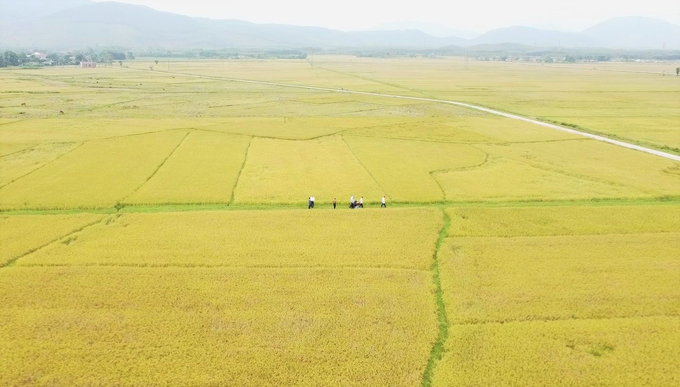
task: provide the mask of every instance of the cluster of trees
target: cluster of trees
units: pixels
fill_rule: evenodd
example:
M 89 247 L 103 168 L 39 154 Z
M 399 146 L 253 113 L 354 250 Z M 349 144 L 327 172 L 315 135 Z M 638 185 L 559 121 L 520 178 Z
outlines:
M 40 65 L 41 61 L 39 58 L 35 57 L 31 54 L 22 53 L 22 52 L 5 51 L 4 53 L 0 54 L 0 67 L 25 66 L 36 65 Z
M 52 65 L 56 66 L 77 65 L 84 61 L 91 61 L 112 64 L 115 60 L 122 65 L 122 60 L 134 60 L 136 56 L 131 52 L 103 51 L 86 50 L 88 51 L 81 51 L 61 53 L 52 53 L 48 54 L 45 60 L 35 56 L 32 52 L 27 53 L 23 52 L 6 51 L 0 55 L 0 68 L 22 66 L 39 66 Z

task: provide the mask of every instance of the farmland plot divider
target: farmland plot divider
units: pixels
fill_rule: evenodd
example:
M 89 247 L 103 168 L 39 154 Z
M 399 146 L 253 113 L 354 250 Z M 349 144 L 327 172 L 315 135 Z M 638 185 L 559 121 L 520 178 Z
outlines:
M 432 385 L 434 370 L 437 364 L 442 358 L 445 350 L 444 346 L 448 337 L 449 323 L 446 312 L 446 307 L 444 302 L 443 293 L 441 282 L 440 262 L 440 251 L 447 237 L 451 222 L 450 217 L 444 208 L 441 208 L 444 219 L 444 224 L 440 232 L 437 240 L 431 268 L 433 275 L 433 280 L 435 287 L 435 294 L 437 311 L 438 327 L 438 335 L 437 339 L 433 345 L 426 369 L 425 369 L 421 385 L 424 387 L 428 387 Z
M 354 156 L 357 161 L 364 169 L 376 184 L 382 191 L 385 196 L 389 196 L 385 189 L 384 189 L 378 181 L 370 171 L 364 164 L 357 155 L 351 147 L 346 141 L 343 135 L 340 135 L 340 136 L 342 140 L 350 151 Z
M 247 159 L 251 145 L 252 145 L 253 137 L 251 137 L 245 152 L 242 164 L 233 187 L 231 197 L 228 206 L 232 206 L 235 200 L 235 191 L 237 187 L 241 177 L 243 170 L 245 167 L 247 160 Z
M 177 145 L 170 153 L 160 164 L 148 178 L 136 189 L 120 201 L 123 202 L 132 196 L 136 193 L 154 177 L 167 161 L 176 151 L 191 133 L 189 130 L 187 133 Z M 117 206 L 121 205 L 119 203 Z
M 676 155 L 610 138 L 545 122 L 539 120 L 467 103 L 463 102 L 421 97 L 417 97 L 350 90 L 342 88 L 338 89 L 334 88 L 301 85 L 273 82 L 214 76 L 208 76 L 184 73 L 164 72 L 170 74 L 208 79 L 222 80 L 226 81 L 244 83 L 302 89 L 309 90 L 381 97 L 439 103 L 462 107 L 533 124 L 545 127 L 550 129 L 557 130 L 611 144 L 633 150 L 676 161 L 680 161 L 680 155 Z M 132 69 L 127 69 L 130 71 L 140 71 L 147 72 L 150 70 Z
M 100 223 L 108 217 L 104 217 L 96 219 L 97 220 L 80 227 L 54 239 L 42 245 L 32 249 L 16 257 L 11 259 L 4 264 L 0 264 L 0 269 L 14 266 L 18 260 L 42 249 L 47 247 L 52 244 L 69 237 L 80 232 L 81 232 L 90 227 Z
M 23 178 L 28 176 L 37 171 L 41 169 L 67 155 L 73 152 L 84 145 L 88 141 L 84 141 L 67 152 L 66 152 L 51 160 L 46 162 L 34 169 L 25 174 L 20 176 L 5 184 L 0 186 L 0 190 L 1 189 Z

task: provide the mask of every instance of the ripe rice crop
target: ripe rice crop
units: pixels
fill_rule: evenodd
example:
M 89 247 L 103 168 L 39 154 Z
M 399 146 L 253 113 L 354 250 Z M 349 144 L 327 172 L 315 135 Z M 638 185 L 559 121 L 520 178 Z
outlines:
M 152 119 L 146 118 L 124 119 L 105 117 L 107 118 L 84 118 L 76 113 L 70 113 L 78 117 L 64 117 L 35 120 L 26 120 L 3 126 L 0 132 L 0 139 L 12 139 L 44 144 L 49 143 L 78 142 L 93 140 L 100 140 L 133 135 L 138 135 L 176 129 L 199 128 L 216 124 L 221 120 L 207 118 L 197 119 L 170 119 L 164 118 Z M 124 108 L 116 107 L 120 110 Z
M 680 114 L 680 94 L 677 77 L 662 77 L 661 73 L 672 74 L 677 66 L 670 62 L 651 64 L 624 63 L 618 64 L 526 65 L 513 63 L 482 61 L 463 61 L 460 57 L 432 60 L 411 59 L 387 60 L 380 58 L 354 58 L 346 56 L 321 56 L 316 65 L 347 76 L 362 75 L 368 89 L 405 95 L 416 92 L 421 96 L 472 103 L 518 114 L 574 124 L 583 128 L 654 146 L 678 148 L 680 144 L 677 118 Z M 313 84 L 319 81 L 318 75 L 308 70 L 307 77 L 298 76 L 297 83 Z M 334 78 L 334 86 L 352 88 L 346 78 Z M 399 85 L 402 90 L 392 91 L 390 85 Z M 262 70 L 262 76 L 277 75 Z M 230 71 L 228 67 L 220 70 L 226 73 Z M 265 63 L 261 67 L 272 66 Z M 652 73 L 635 73 L 639 71 Z
M 439 170 L 462 169 L 482 164 L 486 156 L 483 152 L 468 145 L 398 140 L 347 136 L 346 141 L 359 159 L 390 197 L 393 201 L 441 201 L 443 198 L 441 189 L 430 173 Z
M 514 160 L 534 167 L 566 174 L 580 179 L 605 183 L 614 189 L 627 191 L 634 196 L 677 196 L 680 192 L 680 163 L 643 153 L 592 140 L 579 141 L 515 144 L 508 146 L 478 145 L 479 147 L 493 156 Z
M 680 314 L 680 288 L 677 284 L 680 273 L 680 232 L 646 234 L 563 236 L 450 238 L 442 253 L 443 284 L 446 302 L 452 313 L 450 321 L 456 323 L 502 322 L 539 319 L 602 318 Z
M 674 205 L 605 206 L 599 207 L 589 206 L 585 207 L 575 205 L 563 207 L 550 206 L 540 207 L 492 208 L 452 208 L 447 210 L 452 220 L 448 235 L 454 237 L 479 236 L 550 236 L 573 235 L 614 234 L 680 232 L 680 206 Z
M 10 154 L 12 154 L 27 150 L 36 145 L 35 143 L 16 142 L 2 142 L 0 145 L 0 157 L 4 157 Z M 0 121 L 0 125 L 2 125 L 2 121 Z
M 434 175 L 446 194 L 446 199 L 450 201 L 502 201 L 525 200 L 560 199 L 566 200 L 604 198 L 644 196 L 644 191 L 624 186 L 610 184 L 590 178 L 585 178 L 565 172 L 541 168 L 519 161 L 502 160 L 494 159 L 486 165 L 466 170 L 457 170 L 440 172 Z
M 311 140 L 323 136 L 327 136 L 359 127 L 370 127 L 388 122 L 402 122 L 408 118 L 400 117 L 303 117 L 294 115 L 290 117 L 247 117 L 225 118 L 218 122 L 203 129 L 232 134 L 277 139 L 300 140 Z
M 192 131 L 152 178 L 127 200 L 126 203 L 139 204 L 149 203 L 153 204 L 168 203 L 228 203 L 243 163 L 250 138 L 216 133 Z
M 433 386 L 521 385 L 532 386 L 610 385 L 614 386 L 671 385 L 679 377 L 675 364 L 679 354 L 672 338 L 680 325 L 680 291 L 678 287 L 680 248 L 676 205 L 587 207 L 455 208 L 447 211 L 451 218 L 450 235 L 439 251 L 442 289 L 449 325 L 443 358 L 434 369 Z
M 0 381 L 1 385 L 163 385 L 318 386 L 329 385 L 414 386 L 420 383 L 437 330 L 437 324 L 431 273 L 411 270 L 338 269 L 148 268 L 10 268 L 2 269 L 0 287 Z
M 318 203 L 331 203 L 334 197 L 341 203 L 349 203 L 350 196 L 354 195 L 358 198 L 363 195 L 367 201 L 378 202 L 383 194 L 382 190 L 359 162 L 340 137 L 330 137 L 309 141 L 287 141 L 256 138 L 252 141 L 244 168 L 235 191 L 235 199 L 237 203 L 306 203 L 309 196 L 315 196 Z
M 451 327 L 445 354 L 436 371 L 433 386 L 624 386 L 628 387 L 677 385 L 680 378 L 680 369 L 677 365 L 677 360 L 680 356 L 677 333 L 680 328 L 680 317 L 657 317 L 595 320 L 535 321 L 518 323 L 461 325 Z
M 3 156 L 0 160 L 0 186 L 4 186 L 21 177 L 30 173 L 41 166 L 74 149 L 79 144 L 71 143 L 45 143 L 43 144 L 37 144 L 16 152 Z
M 85 207 L 94 208 L 111 207 L 145 183 L 185 136 L 187 132 L 168 132 L 93 141 L 89 142 L 17 181 L 0 189 L 0 209 L 41 208 L 76 208 Z
M 377 126 L 353 129 L 342 133 L 347 135 L 416 140 L 425 140 L 437 142 L 470 143 L 498 143 L 530 141 L 550 141 L 579 138 L 574 135 L 564 132 L 546 130 L 535 125 L 481 113 L 480 115 L 460 115 L 452 117 L 421 117 L 405 118 L 397 123 L 389 123 Z M 441 106 L 432 102 L 431 106 Z M 463 111 L 473 112 L 467 109 Z
M 103 215 L 89 214 L 74 214 L 72 215 L 22 215 L 0 216 L 0 256 L 0 267 L 23 255 L 43 246 L 50 242 L 63 237 L 85 226 L 102 219 Z
M 110 224 L 100 224 L 87 229 L 72 243 L 56 243 L 23 258 L 16 263 L 21 266 L 60 265 L 199 266 L 287 267 L 379 267 L 429 270 L 438 233 L 443 224 L 441 212 L 433 209 L 367 209 L 356 211 L 338 209 L 337 211 L 246 211 L 126 214 Z

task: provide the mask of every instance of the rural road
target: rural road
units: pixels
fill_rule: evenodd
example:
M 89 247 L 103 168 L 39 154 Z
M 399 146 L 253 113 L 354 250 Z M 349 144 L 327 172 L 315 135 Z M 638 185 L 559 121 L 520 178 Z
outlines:
M 256 84 L 301 89 L 359 95 L 371 96 L 439 103 L 453 105 L 467 108 L 511 119 L 522 121 L 552 129 L 562 131 L 600 141 L 664 158 L 680 162 L 680 156 L 641 146 L 621 141 L 598 135 L 588 133 L 544 122 L 538 120 L 504 112 L 475 105 L 461 102 L 437 99 L 368 92 L 331 88 L 301 85 L 234 78 L 213 76 L 206 76 L 184 73 L 167 72 L 163 71 L 162 73 L 208 79 L 216 79 L 234 82 Z M 150 70 L 130 69 L 148 72 Z

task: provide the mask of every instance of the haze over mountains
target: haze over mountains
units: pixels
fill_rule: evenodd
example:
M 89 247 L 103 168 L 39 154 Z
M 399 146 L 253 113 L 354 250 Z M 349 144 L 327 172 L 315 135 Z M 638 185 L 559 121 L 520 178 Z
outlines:
M 196 18 L 159 11 L 143 6 L 112 2 L 91 2 L 87 0 L 1 0 L 0 9 L 0 47 L 7 48 L 46 49 L 72 49 L 90 47 L 160 48 L 175 49 L 197 48 L 210 49 L 295 49 L 315 47 L 324 49 L 341 48 L 377 48 L 430 49 L 454 46 L 467 47 L 478 45 L 519 44 L 537 47 L 637 49 L 653 50 L 680 49 L 680 26 L 660 20 L 640 17 L 624 17 L 611 19 L 578 33 L 556 31 L 518 26 L 493 30 L 471 39 L 455 36 L 443 36 L 449 32 L 441 26 L 420 26 L 432 35 L 415 28 L 408 29 L 403 27 L 419 27 L 412 22 L 382 26 L 372 31 L 347 32 L 318 27 L 306 27 L 277 24 L 257 24 L 236 20 L 217 20 Z

